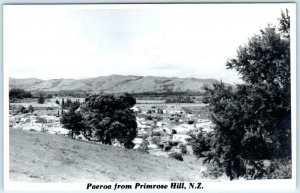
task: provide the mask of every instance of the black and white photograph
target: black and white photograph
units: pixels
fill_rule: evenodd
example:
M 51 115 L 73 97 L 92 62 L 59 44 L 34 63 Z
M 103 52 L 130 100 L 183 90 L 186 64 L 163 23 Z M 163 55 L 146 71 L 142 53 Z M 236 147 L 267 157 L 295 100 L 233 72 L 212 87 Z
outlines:
M 275 184 L 267 188 L 282 186 L 295 189 L 296 167 L 295 149 L 296 131 L 295 109 L 296 67 L 296 3 L 289 3 L 187 4 L 115 4 L 3 5 L 3 48 L 5 109 L 4 144 L 4 181 L 9 189 L 40 187 L 58 183 L 63 186 L 69 183 L 80 184 L 81 190 L 104 189 L 116 190 L 123 189 L 153 190 L 162 189 L 214 189 L 220 184 L 243 184 L 260 187 L 264 183 Z

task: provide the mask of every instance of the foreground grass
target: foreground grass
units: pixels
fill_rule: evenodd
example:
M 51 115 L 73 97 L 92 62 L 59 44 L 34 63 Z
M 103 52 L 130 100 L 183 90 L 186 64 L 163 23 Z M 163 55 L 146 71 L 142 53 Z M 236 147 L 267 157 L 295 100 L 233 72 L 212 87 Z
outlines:
M 197 181 L 202 180 L 200 172 L 202 166 L 200 161 L 196 161 L 190 157 L 188 159 L 193 161 L 186 161 L 182 162 L 168 158 L 154 156 L 133 150 L 128 150 L 116 147 L 88 142 L 75 140 L 62 136 L 30 131 L 26 131 L 10 129 L 10 155 L 9 162 L 10 180 L 15 181 L 38 182 L 100 182 L 104 182 L 117 181 L 121 182 L 138 181 Z

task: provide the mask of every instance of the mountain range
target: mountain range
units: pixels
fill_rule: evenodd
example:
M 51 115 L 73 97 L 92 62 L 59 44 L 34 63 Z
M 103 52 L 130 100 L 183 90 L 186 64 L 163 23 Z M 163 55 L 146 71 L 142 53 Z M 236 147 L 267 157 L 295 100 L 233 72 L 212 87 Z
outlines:
M 203 91 L 203 85 L 208 85 L 209 86 L 218 81 L 214 79 L 181 78 L 173 77 L 142 76 L 122 75 L 112 75 L 108 76 L 100 76 L 95 78 L 79 79 L 55 79 L 45 80 L 33 78 L 19 79 L 13 78 L 9 78 L 9 88 L 20 88 L 29 91 L 50 91 L 73 90 L 77 90 L 95 92 L 95 91 L 116 93 L 123 92 L 135 93 L 154 92 L 160 93 L 167 92 L 199 92 Z

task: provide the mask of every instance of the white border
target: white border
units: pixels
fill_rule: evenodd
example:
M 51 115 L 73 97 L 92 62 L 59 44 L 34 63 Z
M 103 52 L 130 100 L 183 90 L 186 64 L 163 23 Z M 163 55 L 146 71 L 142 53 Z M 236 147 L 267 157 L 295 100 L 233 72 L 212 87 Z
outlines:
M 3 125 L 4 123 L 3 132 L 3 149 L 4 153 L 3 158 L 3 169 L 4 175 L 3 177 L 4 189 L 9 188 L 9 75 L 8 68 L 5 64 L 5 48 L 4 50 L 5 44 L 5 28 L 4 30 L 5 22 L 5 10 L 3 5 L 3 54 L 3 104 Z
M 297 125 L 297 117 L 296 113 L 297 107 L 296 99 L 297 101 L 296 94 L 297 83 L 296 74 L 297 71 L 296 66 L 296 41 L 297 43 L 296 34 L 296 4 L 293 5 L 295 6 L 290 6 L 289 8 L 290 12 L 289 12 L 291 20 L 290 21 L 290 39 L 291 59 L 291 102 L 292 124 L 292 178 L 296 188 L 296 175 L 297 167 L 296 150 L 297 152 L 296 145 L 296 140 L 297 135 L 296 131 Z
M 216 182 L 203 182 L 204 189 L 207 190 L 272 190 L 295 190 L 296 186 L 296 107 L 296 3 L 283 3 L 281 4 L 288 8 L 291 19 L 291 29 L 290 33 L 291 43 L 291 95 L 292 121 L 292 179 L 282 180 L 240 180 Z M 3 28 L 3 81 L 4 85 L 3 98 L 4 130 L 3 134 L 4 160 L 4 189 L 10 191 L 22 191 L 27 190 L 31 191 L 44 190 L 50 191 L 75 190 L 86 190 L 87 183 L 33 183 L 10 182 L 9 178 L 9 111 L 9 97 L 8 93 L 9 89 L 9 77 L 8 66 L 5 65 L 5 28 Z M 141 9 L 139 8 L 156 9 L 170 7 L 179 9 L 183 6 L 195 7 L 193 4 L 103 4 L 99 5 L 95 4 L 92 5 L 86 4 L 84 5 L 50 5 L 53 7 L 76 9 L 82 8 L 89 9 Z M 148 182 L 148 184 L 170 184 L 170 182 L 162 183 L 164 182 Z M 100 182 L 96 184 L 110 184 L 114 186 L 115 182 L 102 183 Z M 11 5 L 3 5 L 3 17 L 5 16 L 5 7 L 9 6 Z M 129 183 L 118 183 L 121 184 L 130 184 L 134 187 L 135 183 L 131 182 Z M 270 5 L 270 3 L 257 3 L 260 5 Z M 221 6 L 225 4 L 210 4 L 213 6 Z M 154 191 L 152 190 L 139 189 L 137 189 L 140 191 Z M 3 18 L 3 27 L 5 25 L 5 19 Z M 233 5 L 244 5 L 242 4 L 230 4 Z M 45 6 L 43 5 L 33 5 L 36 6 Z M 26 5 L 17 5 L 20 6 L 28 6 Z M 194 192 L 198 190 L 190 190 Z M 143 181 L 138 183 L 144 183 Z M 101 191 L 100 189 L 95 191 Z

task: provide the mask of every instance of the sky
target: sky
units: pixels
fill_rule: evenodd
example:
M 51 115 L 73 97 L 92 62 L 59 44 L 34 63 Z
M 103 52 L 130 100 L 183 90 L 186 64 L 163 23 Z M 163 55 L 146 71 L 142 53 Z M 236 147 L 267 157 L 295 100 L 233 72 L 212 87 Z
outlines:
M 230 83 L 237 83 L 241 82 L 240 76 L 233 70 L 227 70 L 225 65 L 227 60 L 236 56 L 236 51 L 240 45 L 245 45 L 251 37 L 269 24 L 278 25 L 281 11 L 289 6 L 285 4 L 182 4 L 178 5 L 46 5 L 4 5 L 4 65 L 9 68 L 9 76 L 15 78 L 32 78 L 49 79 L 68 78 L 77 79 L 111 75 L 112 74 L 150 76 L 213 78 Z

